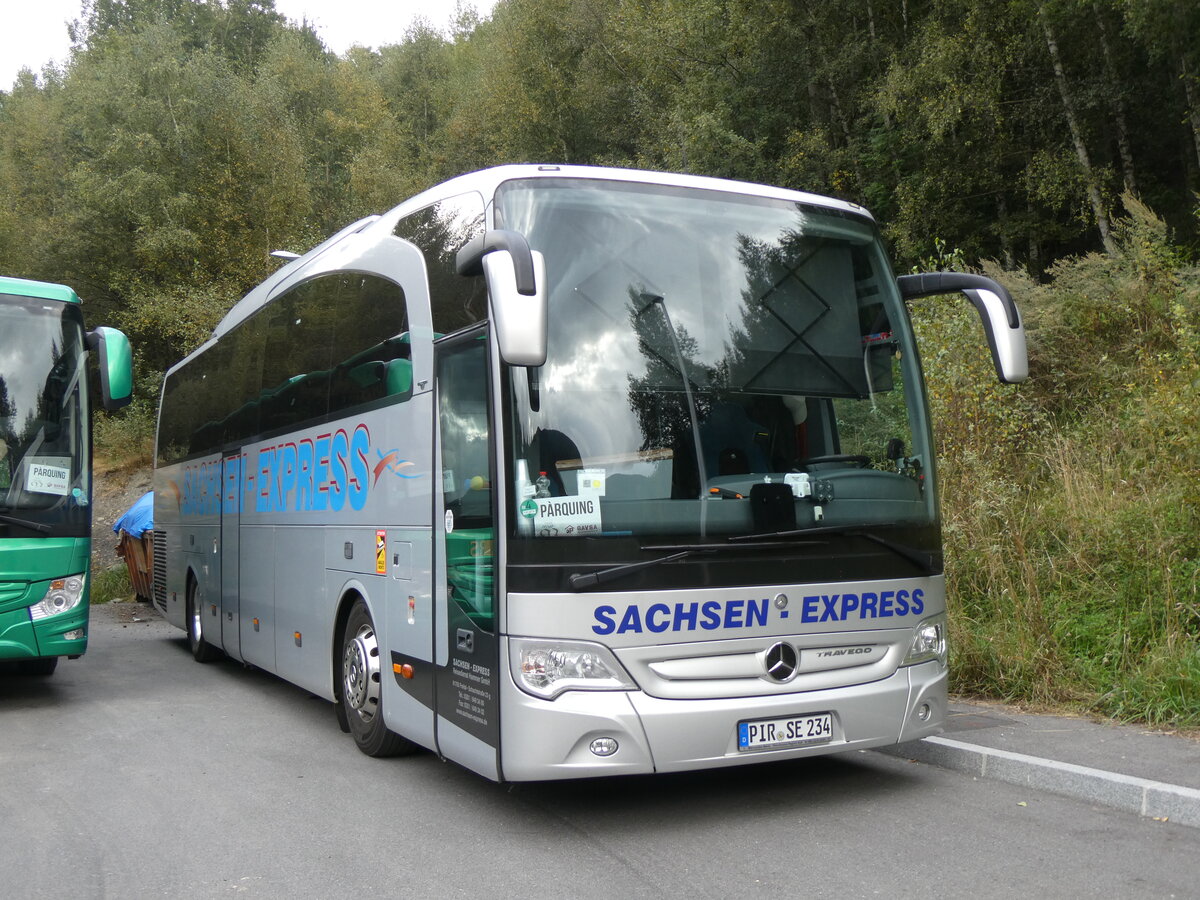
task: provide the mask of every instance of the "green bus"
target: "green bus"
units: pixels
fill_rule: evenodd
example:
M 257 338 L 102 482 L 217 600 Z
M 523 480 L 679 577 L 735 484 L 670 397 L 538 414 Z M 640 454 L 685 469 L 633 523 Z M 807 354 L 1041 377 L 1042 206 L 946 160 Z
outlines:
M 90 395 L 85 363 L 90 350 L 98 352 L 101 400 L 107 410 L 128 405 L 132 394 L 132 363 L 129 342 L 121 331 L 102 327 L 86 333 L 78 294 L 64 285 L 0 276 L 0 661 L 15 661 L 19 672 L 37 675 L 51 675 L 60 657 L 77 658 L 86 651 L 88 638 L 91 529 Z

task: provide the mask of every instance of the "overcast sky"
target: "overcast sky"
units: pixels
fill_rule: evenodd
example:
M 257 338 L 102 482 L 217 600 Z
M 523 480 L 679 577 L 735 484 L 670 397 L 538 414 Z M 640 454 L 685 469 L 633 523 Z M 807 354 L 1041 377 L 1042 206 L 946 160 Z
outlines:
M 456 0 L 305 0 L 276 0 L 275 7 L 284 16 L 297 21 L 305 17 L 312 23 L 327 46 L 339 54 L 355 43 L 373 47 L 400 42 L 410 22 L 420 14 L 436 27 L 445 28 L 455 13 Z M 21 67 L 30 67 L 36 74 L 48 61 L 65 61 L 70 49 L 66 23 L 80 16 L 83 0 L 0 0 L 0 89 L 10 89 Z M 465 0 L 486 16 L 496 0 Z

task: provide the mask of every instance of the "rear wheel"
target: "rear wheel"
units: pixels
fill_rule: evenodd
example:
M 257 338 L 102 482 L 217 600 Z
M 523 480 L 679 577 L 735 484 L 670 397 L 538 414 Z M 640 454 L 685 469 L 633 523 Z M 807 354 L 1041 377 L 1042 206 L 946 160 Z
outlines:
M 412 742 L 389 730 L 384 724 L 382 712 L 382 691 L 381 650 L 375 628 L 369 612 L 363 600 L 357 599 L 352 608 L 347 621 L 342 644 L 339 685 L 342 710 L 358 748 L 368 756 L 377 757 L 402 755 L 414 752 L 418 748 Z
M 222 654 L 220 650 L 208 642 L 204 637 L 203 616 L 204 606 L 203 593 L 195 579 L 188 582 L 186 606 L 187 630 L 190 649 L 195 660 L 201 663 L 207 663 L 218 659 Z

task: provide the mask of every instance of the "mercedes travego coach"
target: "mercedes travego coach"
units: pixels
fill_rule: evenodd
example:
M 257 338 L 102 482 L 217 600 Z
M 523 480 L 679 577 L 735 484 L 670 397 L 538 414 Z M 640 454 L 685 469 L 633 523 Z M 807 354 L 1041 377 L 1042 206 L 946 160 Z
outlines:
M 85 334 L 79 296 L 66 285 L 0 277 L 0 661 L 17 661 L 17 667 L 29 674 L 50 675 L 61 657 L 76 658 L 84 653 L 88 644 L 90 539 L 91 531 L 90 402 L 86 363 L 88 350 L 98 351 L 102 402 L 111 410 L 125 405 L 131 400 L 132 370 L 129 343 L 121 332 L 105 327 Z
M 157 436 L 155 602 L 169 621 L 186 630 L 198 661 L 222 655 L 268 670 L 330 701 L 362 751 L 378 757 L 424 747 L 490 778 L 514 781 L 686 770 L 801 757 L 906 741 L 939 731 L 947 711 L 946 605 L 933 448 L 922 375 L 905 300 L 958 291 L 977 306 L 1002 381 L 1026 378 L 1024 331 L 1006 291 L 986 277 L 945 273 L 894 277 L 871 215 L 856 205 L 793 191 L 700 177 L 568 166 L 508 166 L 462 176 L 348 228 L 282 268 L 233 307 L 205 344 L 166 374 Z

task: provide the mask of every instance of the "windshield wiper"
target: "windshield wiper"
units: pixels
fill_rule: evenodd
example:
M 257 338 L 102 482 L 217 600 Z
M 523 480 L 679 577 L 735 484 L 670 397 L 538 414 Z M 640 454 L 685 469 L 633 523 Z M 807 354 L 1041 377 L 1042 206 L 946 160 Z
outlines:
M 666 563 L 682 559 L 695 554 L 712 552 L 716 548 L 698 547 L 692 547 L 670 555 L 640 562 L 623 564 L 591 573 L 573 573 L 568 580 L 571 587 L 575 592 L 610 581 L 628 574 L 657 566 Z
M 764 534 L 741 535 L 729 538 L 729 543 L 739 543 L 772 538 L 805 537 L 817 535 L 842 535 L 867 539 L 889 550 L 913 564 L 929 575 L 937 574 L 933 561 L 935 555 L 880 536 L 860 526 L 820 526 L 815 528 L 797 529 Z M 874 526 L 882 528 L 895 527 L 901 524 L 897 522 L 883 522 Z
M 17 525 L 28 529 L 46 533 L 52 532 L 52 527 L 44 523 L 24 519 L 14 516 L 0 510 L 0 522 Z

